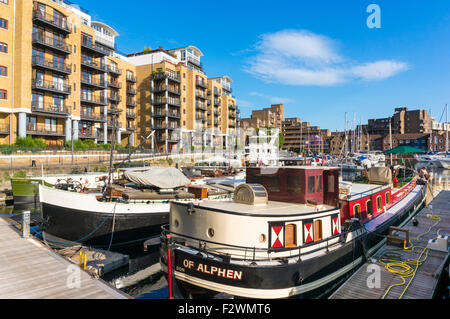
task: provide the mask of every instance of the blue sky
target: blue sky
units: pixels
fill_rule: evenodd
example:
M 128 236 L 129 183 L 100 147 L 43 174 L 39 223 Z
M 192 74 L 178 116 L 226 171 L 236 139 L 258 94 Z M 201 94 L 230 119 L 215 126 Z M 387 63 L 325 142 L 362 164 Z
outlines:
M 412 109 L 432 109 L 433 115 L 439 119 L 446 103 L 450 103 L 450 0 L 417 1 L 378 1 L 309 1 L 234 1 L 157 1 L 129 0 L 125 2 L 100 0 L 75 0 L 77 4 L 88 10 L 95 20 L 104 22 L 116 29 L 121 36 L 117 39 L 119 51 L 126 53 L 140 51 L 146 46 L 154 48 L 161 46 L 167 49 L 187 45 L 196 45 L 205 55 L 202 59 L 208 77 L 228 75 L 234 80 L 233 87 L 243 117 L 248 117 L 253 109 L 267 107 L 272 103 L 285 103 L 285 117 L 296 117 L 331 130 L 341 130 L 345 127 L 344 112 L 353 120 L 353 114 L 364 123 L 370 118 L 391 116 L 395 107 L 406 106 Z M 381 12 L 381 29 L 368 29 L 366 22 L 370 14 L 366 12 L 367 6 L 373 3 L 379 5 Z

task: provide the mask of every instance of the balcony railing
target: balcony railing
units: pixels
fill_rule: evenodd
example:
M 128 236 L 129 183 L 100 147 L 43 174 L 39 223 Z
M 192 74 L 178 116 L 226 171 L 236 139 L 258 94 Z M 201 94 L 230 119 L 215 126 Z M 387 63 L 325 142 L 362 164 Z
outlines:
M 96 130 L 91 130 L 81 129 L 83 130 L 79 130 L 78 135 L 81 138 L 99 139 L 100 139 L 100 135 L 99 134 L 94 131 Z
M 103 72 L 105 72 L 107 71 L 107 67 L 106 64 L 95 62 L 97 61 L 91 61 L 84 59 L 81 60 L 81 65 L 84 66 L 89 67 L 96 70 Z
M 71 92 L 71 86 L 67 84 L 54 82 L 52 81 L 47 81 L 40 79 L 32 79 L 32 89 L 38 89 L 48 91 L 55 93 L 64 94 L 70 94 Z
M 165 71 L 167 72 L 162 72 L 156 73 L 152 75 L 154 81 L 155 80 L 162 80 L 167 78 L 178 83 L 182 82 L 181 81 L 181 79 L 179 75 L 175 73 L 169 72 Z
M 136 113 L 132 111 L 128 110 L 126 112 L 126 117 L 129 118 L 136 118 Z
M 64 136 L 64 129 L 63 127 L 48 125 L 43 125 L 36 124 L 32 125 L 27 125 L 27 134 L 33 135 L 50 136 Z
M 110 54 L 110 50 L 107 49 L 101 46 L 96 43 L 93 43 L 88 41 L 84 38 L 82 38 L 81 45 L 82 48 L 85 48 L 90 50 L 94 52 L 103 56 L 108 55 Z
M 111 73 L 115 74 L 120 75 L 122 74 L 122 70 L 116 67 L 109 65 L 107 67 L 108 72 Z
M 80 118 L 84 120 L 89 120 L 99 122 L 104 122 L 105 120 L 105 115 L 103 114 L 90 113 L 86 112 L 81 112 L 80 114 Z
M 191 63 L 201 68 L 203 68 L 203 64 L 198 60 L 194 58 L 188 56 L 187 58 L 187 62 Z
M 202 81 L 197 79 L 196 81 L 196 85 L 203 88 L 207 89 L 208 87 L 208 85 L 206 81 Z
M 136 126 L 137 125 L 128 123 L 127 126 L 126 130 L 127 129 L 129 131 L 134 131 L 136 130 Z
M 127 88 L 126 93 L 130 95 L 136 95 L 137 93 L 136 89 L 128 87 Z
M 93 87 L 105 88 L 106 86 L 106 82 L 103 80 L 91 79 L 81 77 L 81 83 L 86 85 L 95 86 Z
M 205 92 L 200 91 L 196 91 L 196 96 L 199 98 L 206 100 L 208 99 L 207 94 L 203 93 Z
M 54 61 L 45 59 L 41 57 L 36 56 L 32 56 L 32 65 L 34 66 L 38 66 L 49 70 L 58 72 L 66 74 L 70 74 L 72 73 L 72 69 L 70 65 L 68 65 Z
M 35 112 L 47 113 L 52 114 L 65 115 L 69 115 L 70 113 L 69 108 L 64 105 L 56 105 L 52 103 L 41 103 L 37 101 L 32 101 L 31 104 L 31 110 Z
M 7 124 L 0 124 L 0 134 L 9 134 L 10 132 L 10 126 Z
M 129 99 L 126 100 L 126 105 L 132 107 L 136 107 L 137 105 L 136 101 Z
M 214 105 L 216 106 L 220 106 L 221 104 L 221 100 L 219 99 L 214 99 Z
M 127 75 L 126 78 L 126 80 L 130 82 L 135 83 L 137 82 L 137 77 L 129 75 Z
M 156 98 L 153 100 L 153 104 L 155 105 L 159 105 L 166 104 L 177 106 L 181 106 L 181 102 L 179 99 L 167 98 L 169 99 L 161 98 Z
M 33 13 L 33 19 L 44 23 L 48 25 L 66 33 L 70 33 L 72 32 L 72 28 L 71 24 L 67 22 L 67 18 L 62 18 L 58 16 L 49 14 L 38 10 L 34 10 Z
M 107 103 L 106 98 L 103 96 L 98 96 L 83 94 L 82 93 L 80 98 L 82 102 L 86 102 L 88 103 L 102 105 L 106 105 Z
M 155 126 L 156 129 L 175 129 L 179 128 L 179 124 L 175 122 L 170 122 L 166 123 L 156 123 Z
M 168 143 L 177 143 L 180 141 L 180 137 L 178 135 L 174 134 L 167 134 L 169 135 L 163 134 L 158 135 L 160 134 L 156 135 L 156 138 L 158 142 L 166 142 L 166 139 Z
M 120 103 L 122 101 L 122 97 L 116 94 L 109 94 L 108 96 L 109 100 L 113 101 L 117 103 Z
M 114 81 L 109 81 L 108 84 L 109 87 L 118 88 L 116 89 L 121 89 L 122 87 L 122 83 Z
M 199 110 L 205 111 L 207 110 L 207 106 L 205 104 L 199 103 L 197 101 L 196 106 L 196 108 Z
M 34 43 L 46 46 L 66 54 L 70 54 L 72 51 L 72 46 L 67 44 L 63 41 L 56 37 L 52 37 L 46 36 L 40 33 L 33 33 L 32 38 L 33 43 Z
M 165 117 L 180 118 L 181 116 L 180 112 L 177 112 L 173 110 L 169 110 L 167 113 L 165 110 L 157 109 L 153 114 L 154 117 Z

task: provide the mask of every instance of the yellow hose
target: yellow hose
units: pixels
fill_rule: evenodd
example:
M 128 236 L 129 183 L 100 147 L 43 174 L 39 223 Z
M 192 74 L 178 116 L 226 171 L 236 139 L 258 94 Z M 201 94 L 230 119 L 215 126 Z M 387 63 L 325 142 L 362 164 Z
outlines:
M 421 265 L 427 260 L 428 256 L 429 249 L 425 247 L 413 245 L 411 241 L 410 241 L 407 248 L 406 246 L 403 250 L 408 252 L 413 253 L 415 249 L 421 248 L 422 250 L 418 258 L 416 259 L 407 259 L 406 261 L 391 259 L 379 259 L 379 262 L 385 265 L 385 269 L 391 273 L 401 275 L 402 283 L 390 285 L 382 297 L 383 300 L 393 287 L 402 286 L 406 284 L 406 279 L 410 278 L 409 282 L 399 297 L 401 300 L 414 278 L 419 267 Z M 426 232 L 421 234 L 412 240 L 419 242 L 421 242 L 420 238 L 429 233 L 433 227 L 435 227 L 440 221 L 440 216 L 435 214 L 428 214 L 426 218 L 432 219 L 437 221 L 432 225 L 429 228 Z M 443 228 L 437 231 L 438 236 L 441 230 L 450 230 Z M 422 258 L 425 252 L 425 256 L 422 260 Z

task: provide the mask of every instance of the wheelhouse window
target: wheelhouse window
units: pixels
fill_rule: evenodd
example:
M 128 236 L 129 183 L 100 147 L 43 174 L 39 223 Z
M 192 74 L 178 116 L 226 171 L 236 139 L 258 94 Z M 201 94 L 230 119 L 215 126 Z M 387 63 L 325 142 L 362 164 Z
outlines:
M 377 198 L 377 210 L 378 212 L 382 210 L 383 209 L 382 204 L 382 198 L 383 197 L 379 196 Z
M 288 176 L 287 179 L 287 192 L 290 193 L 301 193 L 301 183 L 300 176 Z
M 280 178 L 277 176 L 273 176 L 275 177 L 269 177 L 268 180 L 268 191 L 273 192 L 280 192 Z
M 322 191 L 322 186 L 323 188 L 322 181 L 322 176 L 316 176 L 316 193 L 321 193 Z
M 308 193 L 311 194 L 315 192 L 315 176 L 309 176 L 308 179 Z
M 250 175 L 249 180 L 249 184 L 262 184 L 262 176 L 258 175 Z
M 354 217 L 360 219 L 361 215 L 361 209 L 360 204 L 356 204 L 353 208 L 353 213 Z

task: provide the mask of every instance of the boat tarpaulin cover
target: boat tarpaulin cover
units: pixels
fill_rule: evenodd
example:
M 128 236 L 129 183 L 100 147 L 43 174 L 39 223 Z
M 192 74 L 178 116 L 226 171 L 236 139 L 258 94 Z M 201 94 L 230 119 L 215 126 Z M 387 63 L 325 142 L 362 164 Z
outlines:
M 143 172 L 124 171 L 125 178 L 139 186 L 153 186 L 162 189 L 171 189 L 181 187 L 188 185 L 190 181 L 182 172 L 175 168 L 171 167 L 152 167 L 147 170 Z
M 388 184 L 392 182 L 392 173 L 389 167 L 371 167 L 368 172 L 368 176 L 370 183 L 379 184 Z

